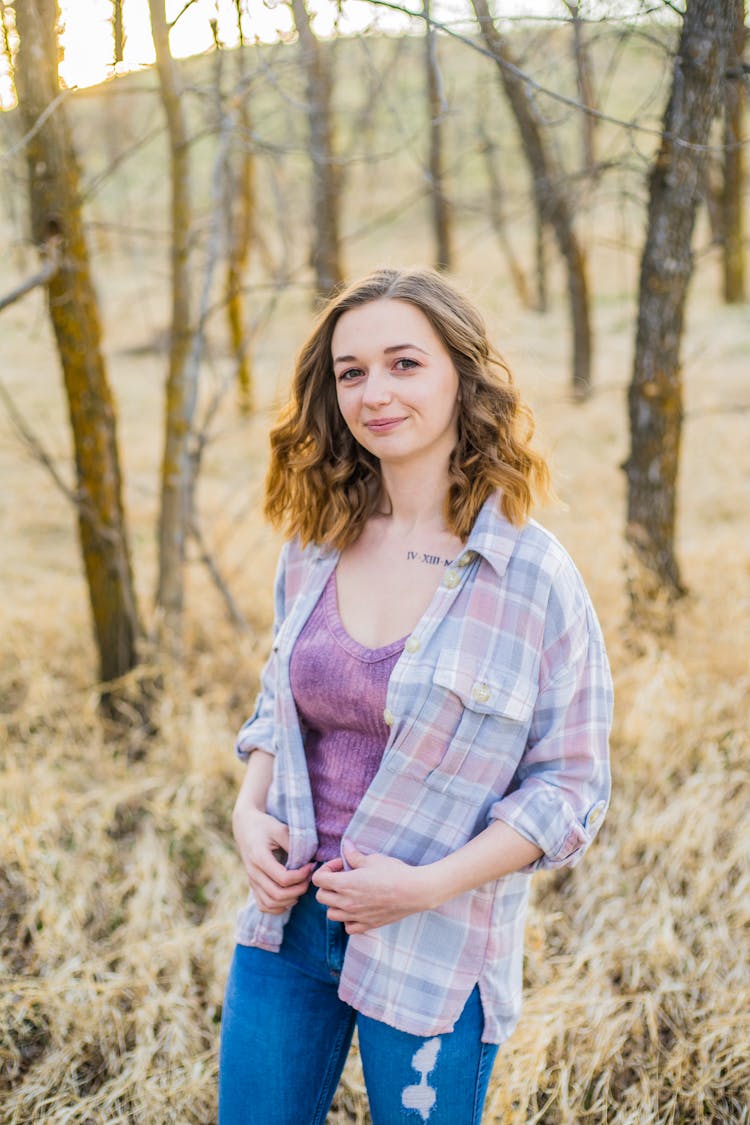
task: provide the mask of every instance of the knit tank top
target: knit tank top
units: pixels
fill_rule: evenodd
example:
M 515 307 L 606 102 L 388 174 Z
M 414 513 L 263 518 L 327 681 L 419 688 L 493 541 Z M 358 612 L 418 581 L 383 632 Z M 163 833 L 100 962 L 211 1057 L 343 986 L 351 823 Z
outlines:
M 389 732 L 383 717 L 390 674 L 403 649 L 405 638 L 376 649 L 367 648 L 350 637 L 338 615 L 335 569 L 294 646 L 290 666 L 291 686 L 302 730 L 312 791 L 319 845 L 315 858 L 323 863 L 339 854 L 342 836 L 354 812 L 378 769 Z

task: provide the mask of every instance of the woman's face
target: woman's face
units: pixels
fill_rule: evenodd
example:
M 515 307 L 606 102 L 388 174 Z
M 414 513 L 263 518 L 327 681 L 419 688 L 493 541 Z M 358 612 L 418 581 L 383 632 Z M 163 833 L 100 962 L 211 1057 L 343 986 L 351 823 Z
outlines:
M 415 462 L 426 457 L 447 461 L 457 441 L 458 377 L 450 355 L 426 316 L 415 305 L 396 299 L 382 298 L 348 311 L 339 318 L 332 337 L 332 356 L 338 403 L 344 420 L 357 441 L 385 464 Z

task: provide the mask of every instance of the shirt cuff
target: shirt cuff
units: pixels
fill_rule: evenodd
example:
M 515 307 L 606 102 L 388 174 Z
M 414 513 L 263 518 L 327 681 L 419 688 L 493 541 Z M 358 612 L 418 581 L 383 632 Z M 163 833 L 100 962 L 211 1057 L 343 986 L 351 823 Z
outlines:
M 525 871 L 573 866 L 579 861 L 592 842 L 602 822 L 606 807 L 606 801 L 599 800 L 589 808 L 582 820 L 577 816 L 562 792 L 556 788 L 537 784 L 530 786 L 524 786 L 492 805 L 489 811 L 489 820 L 501 820 L 542 850 L 542 856 L 525 867 Z

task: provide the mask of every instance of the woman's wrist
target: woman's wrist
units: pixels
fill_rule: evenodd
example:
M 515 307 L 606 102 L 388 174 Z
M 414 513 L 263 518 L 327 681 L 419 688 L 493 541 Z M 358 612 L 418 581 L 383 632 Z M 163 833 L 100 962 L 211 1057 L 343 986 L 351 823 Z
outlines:
M 436 861 L 432 863 L 412 868 L 415 875 L 417 910 L 426 911 L 436 909 L 451 898 L 454 894 L 441 877 L 440 865 L 442 861 Z

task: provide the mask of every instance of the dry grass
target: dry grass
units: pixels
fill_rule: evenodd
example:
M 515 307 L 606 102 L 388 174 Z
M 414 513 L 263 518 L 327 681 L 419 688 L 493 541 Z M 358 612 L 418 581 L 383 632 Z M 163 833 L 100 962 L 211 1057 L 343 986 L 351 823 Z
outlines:
M 626 452 L 625 390 L 632 337 L 632 304 L 611 279 L 623 265 L 601 251 L 595 267 L 610 295 L 597 308 L 599 347 L 596 396 L 578 408 L 568 401 L 562 310 L 541 320 L 518 309 L 496 259 L 489 270 L 486 239 L 467 229 L 462 240 L 462 282 L 470 283 L 536 409 L 567 506 L 544 517 L 573 552 L 590 587 L 608 638 L 618 693 L 612 810 L 596 845 L 577 870 L 538 878 L 528 931 L 526 1007 L 517 1032 L 498 1057 L 486 1122 L 617 1125 L 739 1125 L 750 1120 L 749 820 L 750 565 L 747 312 L 716 305 L 713 263 L 705 262 L 691 301 L 679 549 L 691 595 L 681 606 L 675 634 L 657 644 L 625 632 L 622 561 L 623 481 L 619 466 Z M 71 513 L 0 420 L 0 566 L 3 576 L 0 658 L 0 737 L 5 748 L 0 783 L 0 1115 L 3 1125 L 208 1124 L 215 1120 L 217 1048 L 223 985 L 244 881 L 230 838 L 229 813 L 240 773 L 231 753 L 232 734 L 251 704 L 267 634 L 275 543 L 257 518 L 257 497 L 265 456 L 267 417 L 241 422 L 226 403 L 219 438 L 209 453 L 200 495 L 207 530 L 252 628 L 242 637 L 226 623 L 220 602 L 197 566 L 190 569 L 190 660 L 183 679 L 160 700 L 157 735 L 142 758 L 97 721 L 89 624 Z M 163 358 L 125 353 L 124 347 L 151 334 L 163 303 L 163 281 L 113 257 L 107 262 L 107 339 L 118 398 L 138 580 L 145 605 L 151 589 Z M 4 380 L 54 451 L 67 456 L 64 410 L 41 305 L 32 298 L 3 314 Z M 261 403 L 270 406 L 308 311 L 290 297 L 257 353 Z M 422 231 L 383 236 L 375 256 L 361 246 L 353 270 L 381 260 L 416 260 Z M 366 1122 L 360 1074 L 352 1058 L 329 1121 Z M 207 375 L 222 377 L 221 355 Z
M 566 402 L 563 367 L 522 321 L 511 343 L 554 452 L 569 510 L 550 512 L 548 520 L 571 546 L 591 587 L 607 631 L 618 691 L 614 804 L 598 844 L 578 870 L 539 878 L 529 924 L 526 1005 L 520 1027 L 497 1061 L 486 1120 L 499 1122 L 736 1123 L 747 1121 L 750 1075 L 749 875 L 746 827 L 750 813 L 748 707 L 747 417 L 716 408 L 743 400 L 742 355 L 750 334 L 733 315 L 711 306 L 710 317 L 722 327 L 709 346 L 715 379 L 705 382 L 706 363 L 690 363 L 681 551 L 692 596 L 682 605 L 675 637 L 633 650 L 620 626 L 623 604 L 620 547 L 624 368 L 582 409 Z M 6 507 L 3 558 L 12 581 L 4 602 L 0 700 L 6 748 L 0 787 L 2 834 L 0 841 L 1 1086 L 4 1123 L 200 1123 L 214 1121 L 217 1046 L 222 988 L 243 881 L 230 839 L 229 812 L 238 774 L 231 755 L 231 734 L 252 696 L 267 623 L 274 544 L 252 514 L 252 491 L 263 453 L 242 468 L 248 441 L 260 448 L 264 420 L 239 428 L 228 413 L 226 441 L 206 479 L 206 502 L 226 495 L 233 476 L 251 496 L 251 514 L 236 527 L 225 513 L 226 559 L 245 559 L 234 579 L 256 629 L 243 639 L 226 626 L 216 597 L 197 573 L 192 578 L 192 653 L 183 690 L 165 695 L 158 718 L 160 732 L 143 760 L 130 760 L 126 745 L 102 729 L 96 719 L 88 628 L 68 513 L 5 433 L 2 456 L 14 487 L 13 507 Z M 134 423 L 155 389 L 130 360 L 125 368 L 138 401 L 124 410 L 126 448 L 134 471 L 157 455 L 155 427 L 146 435 Z M 353 1059 L 330 1121 L 365 1121 L 360 1077 Z M 135 500 L 136 554 L 148 573 L 150 503 Z M 609 337 L 613 367 L 625 333 Z M 694 320 L 697 342 L 703 306 L 698 298 Z M 33 385 L 25 390 L 29 404 L 43 393 Z

